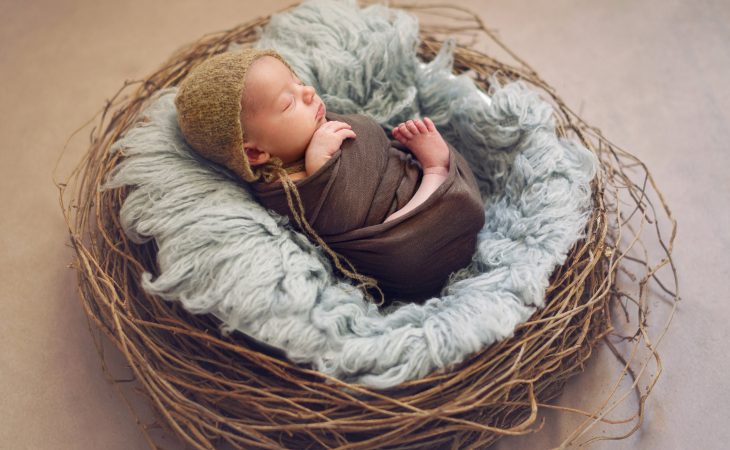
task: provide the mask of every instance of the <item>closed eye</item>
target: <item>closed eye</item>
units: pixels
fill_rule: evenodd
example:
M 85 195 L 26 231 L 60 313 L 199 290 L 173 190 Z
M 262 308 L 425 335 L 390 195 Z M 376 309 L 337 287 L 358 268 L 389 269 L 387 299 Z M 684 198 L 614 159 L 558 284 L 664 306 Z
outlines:
M 293 101 L 289 103 L 284 110 L 288 110 L 291 106 L 293 106 L 295 102 Z M 301 86 L 305 85 L 301 81 L 297 80 L 297 84 Z M 294 99 L 294 96 L 292 96 L 292 99 Z

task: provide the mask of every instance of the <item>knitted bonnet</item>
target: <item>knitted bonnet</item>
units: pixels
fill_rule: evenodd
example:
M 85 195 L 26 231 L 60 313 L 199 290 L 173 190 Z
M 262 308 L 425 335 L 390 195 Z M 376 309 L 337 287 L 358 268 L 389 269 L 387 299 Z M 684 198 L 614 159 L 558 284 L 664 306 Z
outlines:
M 261 56 L 272 56 L 283 62 L 290 70 L 294 71 L 278 52 L 272 49 L 261 49 L 247 48 L 215 55 L 207 59 L 193 69 L 180 84 L 175 100 L 178 117 L 178 124 L 187 143 L 200 155 L 231 170 L 238 176 L 249 183 L 263 177 L 267 180 L 274 176 L 276 166 L 281 167 L 281 159 L 274 158 L 262 167 L 253 170 L 243 149 L 244 135 L 240 120 L 241 110 L 241 98 L 248 69 Z

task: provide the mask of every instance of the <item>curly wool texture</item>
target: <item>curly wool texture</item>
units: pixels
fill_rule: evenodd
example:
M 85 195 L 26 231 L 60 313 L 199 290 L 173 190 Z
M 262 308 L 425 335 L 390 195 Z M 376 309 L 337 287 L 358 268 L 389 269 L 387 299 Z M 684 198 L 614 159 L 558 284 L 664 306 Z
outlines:
M 170 301 L 179 301 L 191 313 L 211 313 L 221 319 L 223 333 L 237 330 L 284 351 L 289 359 L 349 382 L 383 389 L 457 364 L 476 351 L 507 337 L 543 303 L 552 270 L 564 262 L 569 249 L 582 235 L 591 207 L 590 183 L 599 164 L 595 156 L 576 142 L 557 138 L 550 105 L 520 82 L 495 87 L 486 98 L 467 76 L 452 76 L 453 42 L 448 41 L 430 64 L 421 64 L 416 55 L 418 24 L 415 16 L 377 4 L 360 10 L 353 1 L 338 2 L 309 0 L 291 11 L 274 15 L 256 46 L 276 48 L 305 81 L 315 86 L 331 111 L 368 114 L 388 128 L 409 118 L 428 115 L 451 144 L 461 149 L 473 169 L 483 195 L 486 218 L 471 266 L 456 274 L 440 295 L 421 304 L 397 302 L 383 312 L 364 300 L 362 293 L 345 281 L 334 277 L 325 254 L 287 224 L 287 219 L 265 209 L 225 169 L 201 159 L 185 143 L 177 125 L 174 101 L 176 87 L 160 91 L 155 102 L 143 112 L 144 120 L 112 145 L 111 152 L 122 151 L 126 157 L 113 169 L 102 189 L 133 186 L 119 213 L 124 231 L 138 244 L 154 238 L 158 246 L 159 277 L 144 272 L 140 285 L 148 292 Z

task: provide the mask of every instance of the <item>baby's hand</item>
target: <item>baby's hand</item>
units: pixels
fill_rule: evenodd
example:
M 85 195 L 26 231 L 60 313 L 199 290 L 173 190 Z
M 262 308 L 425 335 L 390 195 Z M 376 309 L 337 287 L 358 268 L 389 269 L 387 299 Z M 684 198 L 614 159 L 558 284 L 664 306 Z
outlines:
M 328 121 L 318 128 L 313 135 L 305 154 L 305 169 L 308 176 L 317 171 L 341 146 L 343 141 L 348 138 L 355 138 L 356 135 L 349 124 L 338 121 Z
M 449 163 L 449 150 L 446 143 L 443 139 L 430 118 L 426 117 L 423 121 L 417 119 L 402 123 L 393 129 L 392 133 L 395 138 L 411 150 L 421 164 L 425 173 L 448 173 Z

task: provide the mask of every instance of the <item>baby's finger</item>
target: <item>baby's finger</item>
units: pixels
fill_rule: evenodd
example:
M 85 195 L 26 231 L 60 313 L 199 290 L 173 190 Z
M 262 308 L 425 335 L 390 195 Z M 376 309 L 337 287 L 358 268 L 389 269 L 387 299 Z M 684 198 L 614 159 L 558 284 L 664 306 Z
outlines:
M 335 128 L 333 129 L 338 130 L 346 128 L 351 128 L 351 125 L 347 123 L 339 121 L 330 121 L 329 124 L 331 124 L 330 127 Z
M 436 130 L 436 128 L 434 124 L 429 117 L 425 117 L 424 120 L 425 123 L 428 130 L 428 131 L 433 132 L 437 131 Z
M 347 129 L 340 129 L 342 130 L 338 130 L 337 135 L 341 137 L 342 137 L 343 140 L 347 138 L 355 138 L 356 136 L 355 132 L 351 130 Z
M 331 132 L 334 131 L 339 127 L 341 127 L 341 122 L 331 121 L 329 121 L 325 123 L 320 127 L 326 130 Z
M 356 136 L 354 131 L 350 130 L 346 129 L 348 128 L 344 128 L 340 130 L 337 130 L 337 132 L 336 132 L 338 136 L 354 137 Z
M 426 126 L 420 119 L 416 119 L 414 122 L 419 132 L 424 133 L 428 132 L 428 130 Z

